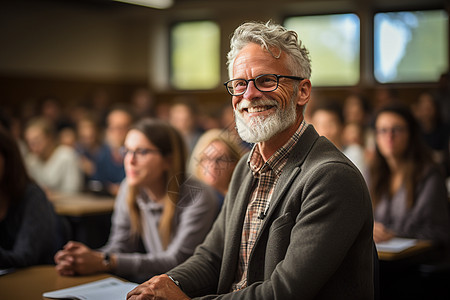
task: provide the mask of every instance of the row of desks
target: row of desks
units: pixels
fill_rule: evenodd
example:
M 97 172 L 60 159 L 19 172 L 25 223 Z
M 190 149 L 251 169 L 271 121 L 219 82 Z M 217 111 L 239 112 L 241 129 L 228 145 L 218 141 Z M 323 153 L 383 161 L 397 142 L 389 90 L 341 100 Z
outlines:
M 67 277 L 58 275 L 53 265 L 47 265 L 45 266 L 37 266 L 16 270 L 12 273 L 0 276 L 0 299 L 43 299 L 42 295 L 44 292 L 56 290 L 74 286 L 106 278 L 113 275 L 107 274 L 101 274 L 86 276 Z M 50 199 L 54 206 L 57 214 L 73 218 L 85 218 L 103 216 L 110 216 L 114 207 L 114 198 L 87 194 L 81 194 L 77 195 L 52 195 Z M 399 260 L 423 253 L 432 248 L 432 244 L 427 241 L 419 241 L 416 245 L 401 252 L 394 253 L 378 251 L 378 256 L 381 261 L 392 261 Z
M 60 225 L 65 228 L 66 236 L 66 240 L 75 240 L 81 242 L 94 249 L 103 246 L 107 241 L 109 236 L 111 224 L 111 218 L 114 207 L 115 199 L 112 197 L 103 196 L 92 194 L 85 193 L 81 194 L 72 194 L 68 195 L 58 194 L 53 194 L 49 195 L 49 200 L 53 203 L 56 213 L 61 216 L 63 224 Z
M 79 217 L 95 215 L 106 214 L 110 213 L 113 211 L 115 200 L 113 197 L 103 196 L 99 196 L 91 194 L 84 193 L 82 194 L 68 195 L 58 194 L 54 194 L 49 197 L 50 200 L 53 204 L 56 212 L 60 215 L 75 217 Z
M 113 211 L 115 199 L 111 197 L 103 196 L 99 196 L 91 194 L 78 194 L 76 195 L 52 195 L 50 199 L 54 206 L 57 213 L 64 216 L 75 218 L 81 218 L 85 217 L 105 215 L 109 216 Z M 406 257 L 420 253 L 427 250 L 431 247 L 431 243 L 427 241 L 419 241 L 415 246 L 398 253 L 395 253 L 378 251 L 379 260 L 389 261 L 402 259 Z
M 16 270 L 9 274 L 0 276 L 0 299 L 4 300 L 21 299 L 33 300 L 42 299 L 47 299 L 42 296 L 44 292 L 53 291 L 95 281 L 109 277 L 116 277 L 106 273 L 84 276 L 60 276 L 56 271 L 55 266 L 51 265 L 43 265 L 41 266 L 35 266 Z
M 12 273 L 0 276 L 0 299 L 25 299 L 29 300 L 44 299 L 42 295 L 45 292 L 57 290 L 74 286 L 114 276 L 106 273 L 86 276 L 62 276 L 58 275 L 53 265 L 45 265 L 43 266 L 35 266 L 13 271 Z M 423 252 L 430 248 L 431 244 L 425 241 L 421 241 L 414 246 L 408 249 L 398 253 L 390 253 L 378 251 L 378 255 L 381 260 L 393 260 L 406 258 Z

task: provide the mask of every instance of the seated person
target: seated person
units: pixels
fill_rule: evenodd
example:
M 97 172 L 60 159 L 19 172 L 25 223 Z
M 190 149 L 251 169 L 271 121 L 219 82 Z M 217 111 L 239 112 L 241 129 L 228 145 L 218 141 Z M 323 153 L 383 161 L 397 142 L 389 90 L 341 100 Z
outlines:
M 169 113 L 169 120 L 170 124 L 180 132 L 184 139 L 187 146 L 188 155 L 190 155 L 198 140 L 202 133 L 202 131 L 198 123 L 198 118 L 196 104 L 192 101 L 195 99 L 176 99 L 176 101 L 171 105 Z
M 84 189 L 88 191 L 95 191 L 95 185 L 90 187 L 88 183 L 92 182 L 92 177 L 96 170 L 96 164 L 103 147 L 107 147 L 102 142 L 101 131 L 94 117 L 90 116 L 86 116 L 79 119 L 76 124 L 77 142 L 75 148 L 79 156 L 80 169 L 82 170 L 84 177 Z
M 373 256 L 373 217 L 370 197 L 364 179 L 356 167 L 325 138 L 319 136 L 313 126 L 306 123 L 303 117 L 304 109 L 310 98 L 311 88 L 311 68 L 308 50 L 303 46 L 296 33 L 276 24 L 250 22 L 237 28 L 232 38 L 228 61 L 230 79 L 225 85 L 232 98 L 238 132 L 242 139 L 255 145 L 250 153 L 239 161 L 233 174 L 224 204 L 211 231 L 192 256 L 182 264 L 164 274 L 152 278 L 128 293 L 127 300 L 156 299 L 187 299 L 192 296 L 212 299 L 374 299 Z
M 222 206 L 224 198 L 228 190 L 229 183 L 233 172 L 236 165 L 245 150 L 240 146 L 238 141 L 225 130 L 215 129 L 210 129 L 202 135 L 194 148 L 189 161 L 189 172 L 207 184 L 211 186 L 216 190 L 220 207 Z
M 444 179 L 438 167 L 431 159 L 430 151 L 422 139 L 420 129 L 410 110 L 406 107 L 400 106 L 389 106 L 378 111 L 375 118 L 376 154 L 370 166 L 369 183 L 374 209 L 374 239 L 376 243 L 388 240 L 394 237 L 401 237 L 431 240 L 440 245 L 448 245 L 450 224 L 447 205 L 447 194 Z
M 142 119 L 127 133 L 124 149 L 124 160 L 126 175 L 117 196 L 113 215 L 111 233 L 107 244 L 99 250 L 93 250 L 80 243 L 71 241 L 55 255 L 56 269 L 61 275 L 92 274 L 98 272 L 110 272 L 138 283 L 153 275 L 165 272 L 179 264 L 191 256 L 196 246 L 203 241 L 217 215 L 218 205 L 212 189 L 196 180 L 185 178 L 186 151 L 181 135 L 167 123 L 153 119 Z
M 120 153 L 120 150 L 123 144 L 128 131 L 133 122 L 133 115 L 127 106 L 120 105 L 113 108 L 108 114 L 106 120 L 107 125 L 106 126 L 104 145 L 100 147 L 99 151 L 96 155 L 94 162 L 94 169 L 89 182 L 88 183 L 88 189 L 95 192 L 116 196 L 120 185 L 125 176 L 123 158 Z
M 440 104 L 434 95 L 431 91 L 421 93 L 416 101 L 412 105 L 412 111 L 418 122 L 424 139 L 427 145 L 430 147 L 433 158 L 441 167 L 445 173 L 445 176 L 450 177 L 450 124 L 443 123 Z
M 338 104 L 331 102 L 317 107 L 313 110 L 311 117 L 311 122 L 319 134 L 326 137 L 354 163 L 364 175 L 366 171 L 366 163 L 363 145 L 355 143 L 350 145 L 346 145 L 343 138 L 344 130 L 345 129 L 341 110 Z
M 30 150 L 25 159 L 26 166 L 31 177 L 48 192 L 65 193 L 76 193 L 81 191 L 83 186 L 83 176 L 79 166 L 77 153 L 74 149 L 68 146 L 58 144 L 54 125 L 50 120 L 41 117 L 30 120 L 25 129 L 25 140 Z
M 18 146 L 14 138 L 4 127 L 0 126 L 0 269 L 25 267 L 33 265 L 52 263 L 53 256 L 60 245 L 55 244 L 58 240 L 57 217 L 52 206 L 42 189 L 32 181 L 28 175 Z

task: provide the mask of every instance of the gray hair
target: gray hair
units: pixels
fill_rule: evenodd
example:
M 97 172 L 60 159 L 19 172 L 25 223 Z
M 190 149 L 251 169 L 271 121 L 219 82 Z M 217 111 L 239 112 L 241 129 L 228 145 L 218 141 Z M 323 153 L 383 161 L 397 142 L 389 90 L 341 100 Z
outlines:
M 241 50 L 249 43 L 255 43 L 260 45 L 270 53 L 274 58 L 279 58 L 283 50 L 288 56 L 288 67 L 295 76 L 310 79 L 311 73 L 311 61 L 309 57 L 309 52 L 304 46 L 295 31 L 289 30 L 280 25 L 274 24 L 269 21 L 266 23 L 252 22 L 244 23 L 236 29 L 231 39 L 230 46 L 230 50 L 227 55 L 228 63 L 227 61 L 229 76 L 232 79 L 233 65 L 236 57 Z M 276 48 L 280 50 L 280 53 L 275 53 L 270 50 Z

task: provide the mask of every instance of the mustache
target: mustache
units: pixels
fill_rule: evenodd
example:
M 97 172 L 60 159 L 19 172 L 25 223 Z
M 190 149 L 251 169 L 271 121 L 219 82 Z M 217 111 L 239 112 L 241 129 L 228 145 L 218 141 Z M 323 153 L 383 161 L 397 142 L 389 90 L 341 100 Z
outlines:
M 239 111 L 245 108 L 255 107 L 260 106 L 268 106 L 266 105 L 274 106 L 278 108 L 278 103 L 276 100 L 268 99 L 253 100 L 251 101 L 244 99 L 243 99 L 236 105 L 236 109 L 234 110 L 239 110 Z

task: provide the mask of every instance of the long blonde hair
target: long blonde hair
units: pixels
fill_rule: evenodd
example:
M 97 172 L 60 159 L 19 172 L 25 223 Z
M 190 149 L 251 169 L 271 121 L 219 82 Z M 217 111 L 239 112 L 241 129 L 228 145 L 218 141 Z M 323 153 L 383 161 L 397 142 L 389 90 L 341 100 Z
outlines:
M 159 223 L 159 233 L 164 250 L 170 242 L 173 231 L 173 220 L 179 198 L 180 186 L 186 179 L 185 172 L 185 168 L 187 156 L 186 151 L 186 147 L 182 138 L 178 131 L 167 123 L 157 119 L 145 118 L 137 122 L 132 128 L 139 131 L 144 134 L 149 141 L 158 148 L 162 156 L 170 161 L 169 171 L 165 175 L 166 179 L 167 191 L 163 204 L 164 208 Z M 130 185 L 127 197 L 127 203 L 130 213 L 131 231 L 134 237 L 139 237 L 142 233 L 141 216 L 137 205 L 136 198 L 138 194 L 138 188 Z

